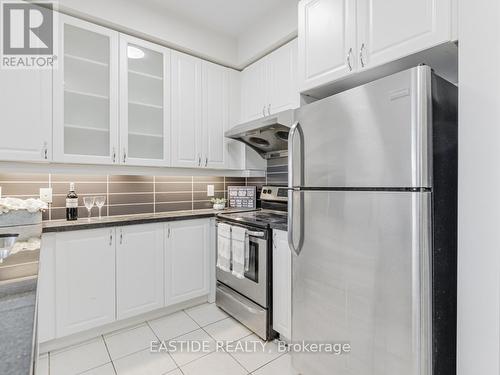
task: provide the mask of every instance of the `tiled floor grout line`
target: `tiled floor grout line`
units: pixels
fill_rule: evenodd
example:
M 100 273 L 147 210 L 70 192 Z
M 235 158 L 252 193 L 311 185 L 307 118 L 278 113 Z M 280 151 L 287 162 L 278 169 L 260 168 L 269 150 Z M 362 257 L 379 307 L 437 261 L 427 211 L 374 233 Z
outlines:
M 105 339 L 104 335 L 101 335 L 103 341 L 107 352 L 111 362 L 112 368 L 113 366 L 113 370 L 115 374 L 116 375 L 117 375 L 117 373 L 113 360 L 111 356 L 111 354 L 109 350 L 108 345 Z
M 203 328 L 186 312 L 184 308 L 183 310 L 179 310 L 185 313 L 190 319 L 194 321 L 194 322 L 199 328 L 190 331 L 177 336 L 170 339 L 168 340 L 173 340 L 180 337 L 196 331 Z M 168 353 L 176 365 L 179 370 L 180 370 L 183 375 L 184 373 L 181 368 L 181 365 L 179 365 L 173 356 Z M 153 332 L 153 333 L 157 338 L 160 342 L 162 340 L 156 333 L 153 329 L 149 323 L 149 321 L 146 321 L 146 323 Z M 182 365 L 183 366 L 187 365 L 187 364 L 195 361 L 197 359 L 190 361 Z M 203 355 L 203 356 L 199 358 L 203 358 L 205 355 Z M 206 355 L 207 355 L 212 353 L 207 353 Z M 157 318 L 160 319 L 162 318 Z
M 277 357 L 273 359 L 261 366 L 253 370 L 250 374 L 254 374 L 254 373 L 263 368 L 287 354 L 285 351 L 284 353 L 280 353 Z
M 81 374 L 111 363 L 115 375 L 118 373 L 114 362 L 146 350 L 147 348 L 141 349 L 115 359 L 112 358 L 105 336 L 112 336 L 138 328 L 144 325 L 148 328 L 159 341 L 163 340 L 158 335 L 150 323 L 153 321 L 167 317 L 176 313 L 170 313 L 170 314 L 150 320 L 146 320 L 128 327 L 111 332 L 105 335 L 103 334 L 93 339 L 86 341 L 74 346 L 79 346 L 96 339 L 102 339 L 109 359 L 109 362 L 84 370 Z M 174 340 L 199 330 L 203 332 L 212 340 L 216 342 L 218 340 L 205 329 L 208 327 L 229 319 L 235 319 L 229 316 L 209 322 L 203 326 L 194 319 L 188 312 L 189 309 L 178 310 L 178 312 L 182 311 L 197 327 L 167 340 Z M 222 351 L 230 356 L 243 370 L 247 374 L 252 374 L 275 361 L 287 353 L 277 353 L 277 357 L 272 359 L 264 364 L 251 371 L 247 370 L 245 366 L 228 350 L 228 345 L 245 339 L 253 335 L 253 331 L 234 340 L 224 340 L 225 342 Z M 206 357 L 217 352 L 215 348 L 214 350 L 203 354 L 199 357 L 182 364 L 178 363 L 172 355 L 167 352 L 177 368 L 164 372 L 167 374 L 176 370 L 179 370 L 181 374 L 184 374 L 183 367 Z M 52 353 L 48 351 L 48 361 L 49 375 L 51 370 L 51 359 Z M 63 353 L 65 350 L 61 350 Z

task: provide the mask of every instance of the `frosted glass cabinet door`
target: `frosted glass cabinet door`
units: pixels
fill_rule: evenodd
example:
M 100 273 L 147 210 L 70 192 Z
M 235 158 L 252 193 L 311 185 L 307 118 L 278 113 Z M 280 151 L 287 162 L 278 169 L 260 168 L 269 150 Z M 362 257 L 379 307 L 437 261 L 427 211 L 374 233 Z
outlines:
M 59 40 L 61 55 L 58 68 L 54 73 L 54 160 L 60 162 L 68 162 L 102 164 L 118 163 L 118 33 L 114 31 L 77 19 L 60 14 Z
M 121 34 L 120 40 L 120 160 L 122 164 L 166 166 L 170 164 L 170 50 L 166 48 L 130 36 Z

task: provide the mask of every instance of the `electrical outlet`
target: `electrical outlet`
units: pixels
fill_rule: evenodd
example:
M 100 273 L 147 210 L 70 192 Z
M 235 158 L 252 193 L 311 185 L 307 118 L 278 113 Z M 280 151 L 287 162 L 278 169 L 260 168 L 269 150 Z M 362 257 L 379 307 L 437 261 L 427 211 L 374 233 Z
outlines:
M 53 188 L 40 188 L 40 200 L 41 200 L 46 203 L 52 203 L 53 198 L 52 189 Z
M 213 197 L 214 195 L 214 185 L 207 185 L 207 196 L 209 197 Z

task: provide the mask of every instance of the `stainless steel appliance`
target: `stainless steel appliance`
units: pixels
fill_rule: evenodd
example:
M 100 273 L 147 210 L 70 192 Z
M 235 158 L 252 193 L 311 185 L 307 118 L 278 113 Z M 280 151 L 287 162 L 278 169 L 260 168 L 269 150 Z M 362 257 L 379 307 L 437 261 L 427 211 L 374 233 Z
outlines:
M 262 188 L 260 196 L 262 204 L 262 209 L 256 211 L 229 213 L 225 213 L 217 215 L 217 222 L 245 228 L 248 239 L 248 243 L 245 249 L 247 261 L 243 279 L 238 278 L 231 273 L 218 268 L 216 272 L 217 278 L 216 304 L 245 325 L 263 339 L 270 339 L 274 337 L 274 333 L 272 329 L 272 279 L 271 275 L 272 265 L 272 228 L 278 226 L 286 226 L 287 220 L 287 196 L 288 192 L 286 187 L 266 187 Z
M 292 127 L 289 140 L 289 244 L 293 252 L 293 284 L 292 341 L 297 342 L 349 342 L 352 349 L 349 355 L 292 352 L 292 365 L 303 375 L 334 374 L 429 375 L 455 374 L 456 314 L 457 110 L 457 87 L 434 74 L 429 66 L 419 66 L 302 107 L 297 112 L 297 123 Z
M 290 128 L 293 124 L 294 118 L 294 110 L 287 110 L 282 112 L 257 119 L 256 120 L 241 124 L 225 132 L 226 137 L 241 141 L 259 153 L 263 158 L 270 159 L 287 156 L 288 136 Z

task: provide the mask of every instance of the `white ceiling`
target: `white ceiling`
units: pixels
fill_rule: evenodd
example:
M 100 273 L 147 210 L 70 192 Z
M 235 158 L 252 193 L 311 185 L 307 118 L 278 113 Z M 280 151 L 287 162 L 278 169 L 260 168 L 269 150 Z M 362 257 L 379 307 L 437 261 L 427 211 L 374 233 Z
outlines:
M 282 5 L 292 2 L 297 2 L 297 0 L 141 0 L 141 4 L 148 5 L 157 9 L 166 11 L 179 16 L 196 24 L 228 35 L 233 37 L 237 37 L 262 17 L 271 12 Z

